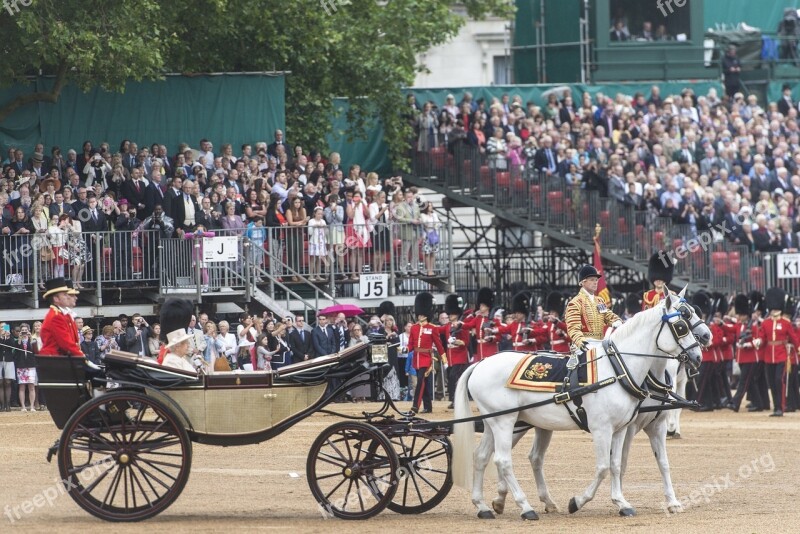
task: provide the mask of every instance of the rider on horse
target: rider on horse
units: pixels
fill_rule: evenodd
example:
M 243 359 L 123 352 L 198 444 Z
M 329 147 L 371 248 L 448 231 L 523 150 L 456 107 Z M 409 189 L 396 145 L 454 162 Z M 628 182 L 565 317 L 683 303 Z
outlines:
M 587 340 L 602 340 L 607 326 L 617 327 L 622 324 L 621 319 L 611 310 L 607 307 L 604 301 L 596 296 L 598 282 L 601 275 L 593 266 L 586 264 L 579 270 L 579 283 L 581 289 L 576 296 L 572 298 L 566 308 L 565 316 L 567 327 L 567 332 L 572 341 L 572 354 L 567 365 L 569 369 L 574 369 L 579 364 L 579 355 L 587 351 Z

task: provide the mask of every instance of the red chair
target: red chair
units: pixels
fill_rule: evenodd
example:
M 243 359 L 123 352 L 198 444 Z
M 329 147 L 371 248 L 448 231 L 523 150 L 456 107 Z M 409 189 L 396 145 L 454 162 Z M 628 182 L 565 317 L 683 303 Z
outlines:
M 748 281 L 751 287 L 755 290 L 760 292 L 764 292 L 765 282 L 765 277 L 763 268 L 759 266 L 749 268 L 749 277 Z
M 711 255 L 711 264 L 714 271 L 717 275 L 722 276 L 728 276 L 730 272 L 728 260 L 728 253 L 720 251 L 721 252 L 713 252 Z
M 734 281 L 738 282 L 740 280 L 741 262 L 741 257 L 740 252 L 736 251 L 728 252 L 728 263 L 731 275 Z
M 658 231 L 653 233 L 652 249 L 656 250 L 660 250 L 664 245 L 664 231 Z
M 519 194 L 524 194 L 524 193 L 526 186 L 526 182 L 522 178 L 518 177 L 514 180 L 513 185 L 514 191 Z
M 598 216 L 599 220 L 599 223 L 602 228 L 610 228 L 610 212 L 606 210 L 602 211 L 600 211 Z
M 529 188 L 529 195 L 532 203 L 535 208 L 539 209 L 542 203 L 541 186 L 537 185 L 531 185 Z
M 557 216 L 561 216 L 564 211 L 564 202 L 563 193 L 560 191 L 552 191 L 547 193 L 547 200 L 548 206 L 552 215 Z
M 140 247 L 132 247 L 132 256 L 133 272 L 141 274 L 143 271 L 143 256 L 142 251 Z
M 103 250 L 103 268 L 105 273 L 111 273 L 113 269 L 112 264 L 112 249 L 109 247 L 105 247 Z
M 627 221 L 624 217 L 620 217 L 619 216 L 618 221 L 617 229 L 620 235 L 627 235 L 629 232 Z
M 511 183 L 510 178 L 510 172 L 496 172 L 496 182 L 499 187 L 505 188 L 509 188 Z
M 435 147 L 430 150 L 432 165 L 433 169 L 437 172 L 444 170 L 447 153 L 445 147 Z
M 675 250 L 676 250 L 683 245 L 683 240 L 679 238 L 674 238 L 672 244 L 672 249 Z
M 635 241 L 638 243 L 644 243 L 646 240 L 645 229 L 644 225 L 638 223 L 635 227 Z
M 491 171 L 488 166 L 485 165 L 480 167 L 480 181 L 484 188 L 488 189 L 492 189 L 491 176 Z

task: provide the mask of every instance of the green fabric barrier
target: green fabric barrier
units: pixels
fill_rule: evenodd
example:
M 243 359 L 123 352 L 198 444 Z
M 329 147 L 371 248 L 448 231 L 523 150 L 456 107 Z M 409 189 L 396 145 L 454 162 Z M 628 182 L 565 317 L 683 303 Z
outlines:
M 54 145 L 80 150 L 84 140 L 91 140 L 95 146 L 106 140 L 115 151 L 123 139 L 135 140 L 141 148 L 155 142 L 166 144 L 171 155 L 176 151 L 179 143 L 184 142 L 197 149 L 200 138 L 206 137 L 213 142 L 216 152 L 225 143 L 232 143 L 237 154 L 242 143 L 272 142 L 274 129 L 285 129 L 285 80 L 283 75 L 230 75 L 194 76 L 169 76 L 163 81 L 128 82 L 124 93 L 107 92 L 97 89 L 84 93 L 74 86 L 66 86 L 56 104 L 40 103 L 19 108 L 0 127 L 0 143 L 4 154 L 9 146 L 21 147 L 28 156 L 37 141 L 44 142 L 47 151 Z M 50 78 L 41 78 L 29 86 L 16 86 L 0 91 L 0 103 L 6 103 L 19 93 L 48 89 L 54 81 Z
M 373 124 L 366 127 L 366 137 L 348 141 L 349 124 L 346 118 L 346 112 L 349 107 L 348 100 L 340 97 L 333 102 L 336 112 L 333 122 L 333 132 L 326 137 L 331 151 L 339 152 L 345 169 L 354 164 L 360 165 L 362 169 L 368 172 L 373 171 L 383 175 L 388 175 L 393 170 L 388 154 L 388 147 L 384 141 L 384 131 L 382 122 L 376 118 Z
M 778 2 L 743 0 L 704 0 L 704 27 L 713 29 L 715 24 L 722 24 L 735 25 L 742 22 L 767 32 L 774 32 L 783 16 L 784 8 L 792 7 L 796 8 L 800 7 L 800 0 L 783 0 Z

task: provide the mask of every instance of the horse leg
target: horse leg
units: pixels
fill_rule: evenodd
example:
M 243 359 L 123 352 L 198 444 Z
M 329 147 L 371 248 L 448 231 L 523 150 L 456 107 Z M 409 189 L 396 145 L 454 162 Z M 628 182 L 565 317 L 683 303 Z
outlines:
M 667 435 L 674 439 L 681 439 L 680 422 L 681 409 L 676 409 L 668 411 L 667 420 Z M 681 398 L 685 398 L 686 390 L 688 379 L 685 371 L 682 367 L 677 374 L 675 384 L 675 391 Z
M 557 513 L 559 509 L 549 492 L 543 473 L 543 467 L 544 457 L 550 443 L 554 431 L 536 428 L 534 442 L 530 453 L 529 458 L 537 486 L 538 494 L 540 501 L 545 504 L 545 513 Z
M 612 432 L 610 427 L 602 427 L 597 429 L 592 429 L 593 442 L 596 456 L 596 469 L 595 478 L 590 484 L 582 495 L 575 496 L 570 500 L 568 509 L 570 513 L 574 513 L 581 509 L 584 505 L 593 499 L 599 486 L 608 474 L 610 469 L 610 454 L 612 438 Z
M 620 486 L 626 471 L 630 448 L 632 442 L 636 434 L 640 430 L 637 425 L 634 423 L 627 427 L 625 438 L 622 447 L 622 452 L 620 469 L 619 482 Z M 612 486 L 615 482 L 612 478 Z
M 651 446 L 657 461 L 662 477 L 666 502 L 666 509 L 671 513 L 683 512 L 681 503 L 676 497 L 671 480 L 670 469 L 666 447 L 666 422 L 662 419 L 647 427 L 645 430 L 649 438 Z
M 496 427 L 493 432 L 495 436 L 495 463 L 498 469 L 498 472 L 505 481 L 513 496 L 515 501 L 522 510 L 521 517 L 526 520 L 537 520 L 538 516 L 529 503 L 516 478 L 513 472 L 512 457 L 511 453 L 513 429 L 517 417 L 515 413 L 512 417 L 506 416 L 502 418 L 496 418 L 491 424 Z
M 508 485 L 498 469 L 498 483 L 497 488 L 498 494 L 496 498 L 492 500 L 492 509 L 498 514 L 503 514 L 508 490 Z M 527 432 L 527 430 L 519 431 L 520 432 L 515 431 L 512 437 L 512 450 L 516 445 Z
M 472 500 L 473 504 L 478 508 L 478 517 L 482 519 L 494 519 L 494 515 L 484 501 L 483 486 L 485 471 L 494 450 L 494 439 L 492 431 L 489 425 L 485 424 L 484 431 L 479 444 L 474 452 L 473 461 L 475 467 L 473 477 Z
M 610 466 L 611 476 L 611 492 L 612 502 L 617 505 L 621 516 L 631 516 L 635 515 L 635 511 L 628 501 L 624 498 L 621 485 L 622 462 L 622 458 L 624 446 L 629 429 L 626 427 L 615 432 L 612 437 L 611 450 L 611 462 Z

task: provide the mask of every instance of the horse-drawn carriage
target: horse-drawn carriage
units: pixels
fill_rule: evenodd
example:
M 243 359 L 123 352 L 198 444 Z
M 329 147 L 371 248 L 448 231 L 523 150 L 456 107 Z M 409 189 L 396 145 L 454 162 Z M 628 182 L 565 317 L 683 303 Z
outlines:
M 440 504 L 452 487 L 454 473 L 462 486 L 470 487 L 481 518 L 493 516 L 483 499 L 483 471 L 493 455 L 499 471 L 498 495 L 491 507 L 500 514 L 510 488 L 525 520 L 537 518 L 515 478 L 511 466 L 510 449 L 529 428 L 537 430 L 531 457 L 540 497 L 549 512 L 557 509 L 545 485 L 541 464 L 553 431 L 580 428 L 592 431 L 597 461 L 596 478 L 584 494 L 570 500 L 569 512 L 574 513 L 593 497 L 601 480 L 612 471 L 612 499 L 625 516 L 634 512 L 620 491 L 626 452 L 635 431 L 657 423 L 661 426 L 648 432 L 662 472 L 669 511 L 681 509 L 672 488 L 664 446 L 666 431 L 662 411 L 691 404 L 671 395 L 661 381 L 668 361 L 699 367 L 701 346 L 711 341 L 711 332 L 683 298 L 685 290 L 676 298 L 666 298 L 659 307 L 640 313 L 596 348 L 597 380 L 590 384 L 568 381 L 554 394 L 508 389 L 506 381 L 526 353 L 505 352 L 471 366 L 458 383 L 454 421 L 429 422 L 398 410 L 384 390 L 384 405 L 377 411 L 354 418 L 325 409 L 339 395 L 358 385 L 373 384 L 378 390 L 389 367 L 385 342 L 379 339 L 352 347 L 337 354 L 282 367 L 274 372 L 233 372 L 202 375 L 168 367 L 121 352 L 105 356 L 104 392 L 92 396 L 91 378 L 77 358 L 37 356 L 40 386 L 46 393 L 51 414 L 62 435 L 47 455 L 57 454 L 60 474 L 73 500 L 93 515 L 111 521 L 137 521 L 158 515 L 178 498 L 189 477 L 193 443 L 228 446 L 254 444 L 273 438 L 315 412 L 333 413 L 347 419 L 324 429 L 311 446 L 305 468 L 313 497 L 328 514 L 345 519 L 366 519 L 387 508 L 398 513 L 422 513 Z M 486 431 L 474 456 L 473 422 L 486 419 Z M 473 397 L 482 415 L 472 416 L 469 394 Z M 655 397 L 647 390 L 652 386 L 661 393 Z M 449 442 L 454 432 L 455 448 Z
M 112 352 L 105 357 L 106 392 L 92 394 L 92 380 L 78 358 L 37 356 L 40 387 L 45 391 L 52 417 L 62 434 L 47 457 L 56 454 L 60 474 L 72 498 L 89 513 L 108 521 L 136 521 L 156 516 L 176 500 L 189 479 L 193 443 L 229 446 L 254 444 L 273 438 L 312 414 L 325 410 L 328 404 L 354 386 L 371 383 L 378 389 L 388 368 L 386 344 L 379 340 L 351 347 L 337 354 L 285 366 L 274 372 L 231 372 L 203 375 L 167 367 L 128 353 Z M 387 394 L 383 406 L 376 412 L 333 424 L 320 434 L 309 450 L 306 468 L 308 482 L 315 499 L 328 514 L 345 519 L 366 519 L 387 508 L 399 513 L 420 513 L 435 507 L 451 489 L 449 427 L 414 426 L 424 421 L 398 411 Z M 338 388 L 328 387 L 330 382 L 341 384 Z

